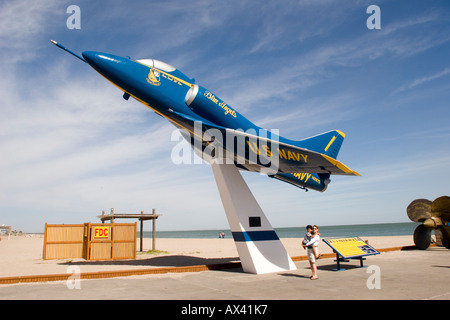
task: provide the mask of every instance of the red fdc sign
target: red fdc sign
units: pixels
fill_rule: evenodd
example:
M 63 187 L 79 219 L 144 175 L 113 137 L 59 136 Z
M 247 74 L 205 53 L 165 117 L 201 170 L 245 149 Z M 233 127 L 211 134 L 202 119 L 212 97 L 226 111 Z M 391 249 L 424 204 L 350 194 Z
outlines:
M 108 226 L 94 226 L 93 229 L 93 238 L 96 239 L 100 239 L 109 238 L 110 234 L 110 227 Z

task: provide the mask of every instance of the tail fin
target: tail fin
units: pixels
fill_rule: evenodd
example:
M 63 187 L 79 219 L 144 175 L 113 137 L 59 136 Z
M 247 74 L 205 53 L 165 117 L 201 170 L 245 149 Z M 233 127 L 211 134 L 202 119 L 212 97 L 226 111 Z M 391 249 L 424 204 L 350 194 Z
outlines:
M 309 150 L 324 154 L 334 159 L 336 159 L 341 147 L 345 137 L 344 133 L 338 130 L 334 130 L 325 133 L 302 140 L 296 141 L 295 145 L 299 147 L 309 149 Z

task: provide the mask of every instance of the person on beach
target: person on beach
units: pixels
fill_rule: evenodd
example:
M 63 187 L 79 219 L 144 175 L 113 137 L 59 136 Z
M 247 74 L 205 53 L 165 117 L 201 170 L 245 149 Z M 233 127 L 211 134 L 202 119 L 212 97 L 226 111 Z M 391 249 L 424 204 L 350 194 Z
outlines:
M 305 246 L 302 247 L 305 249 L 306 249 L 307 245 L 306 245 L 313 237 L 315 234 L 314 229 L 315 229 L 320 238 L 320 234 L 318 231 L 318 226 L 314 224 L 314 228 L 310 225 L 307 225 L 306 228 L 307 231 L 302 242 Z M 318 241 L 313 247 L 314 255 L 316 259 L 319 259 L 321 255 L 318 252 Z
M 302 241 L 302 244 L 303 248 L 307 247 L 307 253 L 312 273 L 311 280 L 315 280 L 318 279 L 317 270 L 316 259 L 316 255 L 313 248 L 318 246 L 320 239 L 320 235 L 318 231 L 318 227 L 319 226 L 315 225 L 313 227 L 313 231 L 311 240 L 305 244 Z
M 311 240 L 313 231 L 313 227 L 311 225 L 307 225 L 306 227 L 306 231 L 303 241 L 301 242 L 305 245 Z M 306 249 L 305 247 L 302 248 Z

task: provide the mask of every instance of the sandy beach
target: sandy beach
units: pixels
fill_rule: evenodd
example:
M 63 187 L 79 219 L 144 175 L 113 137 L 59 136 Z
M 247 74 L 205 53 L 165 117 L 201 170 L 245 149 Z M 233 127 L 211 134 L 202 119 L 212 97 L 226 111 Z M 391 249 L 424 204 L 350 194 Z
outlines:
M 43 235 L 23 235 L 21 236 L 2 237 L 0 241 L 0 277 L 10 277 L 32 275 L 65 274 L 70 266 L 78 266 L 81 272 L 88 272 L 145 269 L 150 268 L 188 266 L 224 263 L 239 261 L 238 254 L 233 239 L 229 238 L 221 239 L 156 239 L 156 250 L 162 252 L 155 254 L 137 252 L 136 260 L 90 261 L 82 259 L 43 260 L 43 246 L 44 240 Z M 409 236 L 375 237 L 363 237 L 362 240 L 368 240 L 370 245 L 378 249 L 413 245 L 413 237 Z M 300 247 L 301 238 L 283 238 L 282 241 L 291 257 L 306 256 L 306 251 Z M 318 251 L 323 254 L 332 253 L 331 249 L 322 241 Z M 152 246 L 152 239 L 145 238 L 143 251 L 151 250 Z M 139 238 L 136 246 L 139 250 Z

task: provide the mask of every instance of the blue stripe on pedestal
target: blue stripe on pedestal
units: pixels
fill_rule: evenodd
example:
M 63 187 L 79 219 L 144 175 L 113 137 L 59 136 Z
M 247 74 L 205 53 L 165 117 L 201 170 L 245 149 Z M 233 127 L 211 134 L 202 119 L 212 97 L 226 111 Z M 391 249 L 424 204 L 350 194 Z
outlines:
M 279 238 L 276 233 L 275 231 L 271 230 L 267 231 L 259 231 L 237 232 L 232 232 L 233 237 L 235 241 L 239 242 L 254 241 L 262 241 L 279 240 Z

